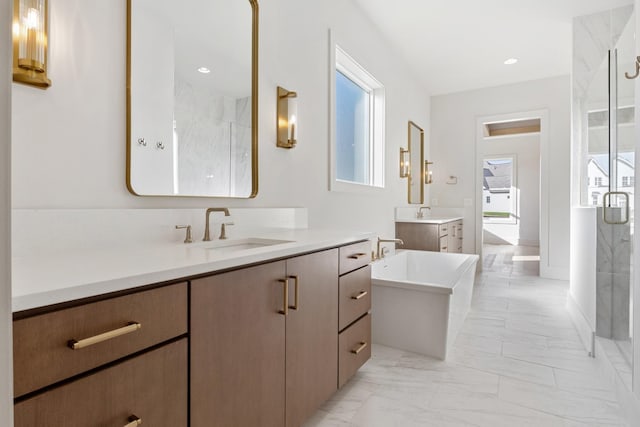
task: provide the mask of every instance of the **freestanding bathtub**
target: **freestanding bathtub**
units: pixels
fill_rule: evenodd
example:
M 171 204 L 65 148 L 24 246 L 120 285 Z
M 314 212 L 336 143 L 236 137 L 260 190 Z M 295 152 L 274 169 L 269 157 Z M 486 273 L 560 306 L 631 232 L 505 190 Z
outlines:
M 372 263 L 372 340 L 377 343 L 438 358 L 444 360 L 459 331 L 469 310 L 472 296 L 478 255 L 455 254 L 410 250 L 400 250 L 394 255 Z

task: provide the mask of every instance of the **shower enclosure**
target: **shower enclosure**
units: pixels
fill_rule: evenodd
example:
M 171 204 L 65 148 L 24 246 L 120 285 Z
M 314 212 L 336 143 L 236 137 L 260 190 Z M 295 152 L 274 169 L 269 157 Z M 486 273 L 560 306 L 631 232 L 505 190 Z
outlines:
M 635 80 L 631 79 L 635 73 L 635 18 L 632 6 L 577 19 L 574 23 L 574 71 L 573 75 L 574 139 L 574 205 L 595 209 L 596 250 L 595 263 L 595 334 L 620 374 L 630 386 L 633 361 L 633 255 L 635 164 Z M 589 45 L 591 50 L 581 49 Z

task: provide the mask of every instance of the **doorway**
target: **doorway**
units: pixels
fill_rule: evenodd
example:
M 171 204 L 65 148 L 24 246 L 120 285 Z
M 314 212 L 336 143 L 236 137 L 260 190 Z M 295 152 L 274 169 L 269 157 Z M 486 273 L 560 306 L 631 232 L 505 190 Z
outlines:
M 510 270 L 536 276 L 540 275 L 543 238 L 541 233 L 542 211 L 542 175 L 541 177 L 543 114 L 524 113 L 488 118 L 479 121 L 479 132 L 477 144 L 477 163 L 481 178 L 478 184 L 477 193 L 479 197 L 476 221 L 480 225 L 477 239 L 478 252 L 482 257 L 484 269 L 491 269 L 498 258 L 502 265 L 510 265 Z

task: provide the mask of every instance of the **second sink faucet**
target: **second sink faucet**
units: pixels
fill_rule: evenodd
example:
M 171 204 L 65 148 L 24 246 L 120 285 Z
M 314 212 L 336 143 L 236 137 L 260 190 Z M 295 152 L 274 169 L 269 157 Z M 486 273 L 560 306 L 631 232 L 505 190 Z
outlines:
M 213 212 L 224 212 L 225 217 L 226 216 L 230 216 L 229 211 L 227 208 L 209 208 L 206 210 L 205 221 L 205 229 L 204 234 L 203 241 L 211 241 L 210 234 L 210 214 Z
M 416 217 L 419 219 L 424 218 L 424 214 L 423 209 L 426 209 L 431 210 L 431 207 L 427 206 L 421 206 L 416 214 Z

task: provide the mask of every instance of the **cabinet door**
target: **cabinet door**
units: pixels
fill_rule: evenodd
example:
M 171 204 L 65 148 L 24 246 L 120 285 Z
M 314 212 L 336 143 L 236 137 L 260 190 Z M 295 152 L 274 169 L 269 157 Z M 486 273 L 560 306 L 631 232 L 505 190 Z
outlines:
M 337 390 L 338 372 L 337 360 L 338 348 L 338 250 L 335 249 L 294 258 L 287 260 L 287 273 L 289 277 L 297 276 L 299 289 L 297 309 L 291 309 L 287 317 L 286 334 L 286 346 L 287 368 L 286 377 L 287 427 L 299 427 L 326 400 Z M 290 304 L 295 307 L 295 279 L 290 278 Z
M 398 222 L 396 224 L 396 237 L 402 239 L 405 244 L 400 248 L 405 249 L 410 249 L 432 251 L 440 251 L 440 241 L 439 226 L 435 224 L 406 223 Z
M 281 261 L 230 272 L 192 281 L 191 290 L 191 427 L 266 426 L 284 426 L 285 393 L 285 316 L 279 312 L 284 307 L 283 284 L 279 280 L 285 278 L 285 262 Z
M 144 426 L 165 427 L 187 426 L 187 339 L 182 339 L 88 376 L 50 390 L 15 404 L 15 427 L 24 427 L 60 426 L 69 427 L 124 426 L 133 421 L 134 416 L 139 418 Z

